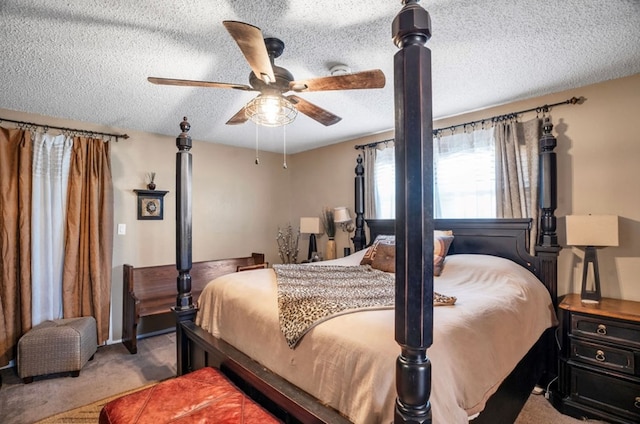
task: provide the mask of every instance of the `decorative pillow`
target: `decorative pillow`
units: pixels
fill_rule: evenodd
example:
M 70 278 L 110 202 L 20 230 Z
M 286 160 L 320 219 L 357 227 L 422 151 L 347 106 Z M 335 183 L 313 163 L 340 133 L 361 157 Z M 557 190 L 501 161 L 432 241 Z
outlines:
M 444 261 L 449 248 L 454 239 L 453 235 L 434 235 L 434 266 L 433 268 L 434 276 L 438 276 L 442 273 L 444 266 Z
M 377 252 L 377 248 L 380 243 L 391 245 L 395 245 L 395 235 L 379 235 L 367 250 L 360 263 L 360 265 L 372 265 L 375 256 Z
M 362 258 L 360 265 L 370 265 L 375 268 L 388 272 L 395 272 L 395 236 L 386 235 L 382 236 L 378 236 Z M 436 230 L 434 233 L 434 276 L 440 276 L 443 270 L 445 258 L 449 248 L 454 239 L 454 237 L 451 230 L 443 231 Z M 377 265 L 373 265 L 380 249 L 380 245 L 386 245 L 385 254 L 386 258 L 380 258 Z M 393 248 L 394 252 L 390 260 L 390 252 L 389 245 Z M 386 263 L 392 260 L 392 266 Z M 393 266 L 393 271 L 386 271 L 386 269 L 391 269 Z M 382 270 L 382 267 L 387 268 Z
M 395 245 L 388 244 L 382 243 L 378 243 L 377 245 L 375 254 L 372 262 L 371 267 L 385 272 L 395 273 Z

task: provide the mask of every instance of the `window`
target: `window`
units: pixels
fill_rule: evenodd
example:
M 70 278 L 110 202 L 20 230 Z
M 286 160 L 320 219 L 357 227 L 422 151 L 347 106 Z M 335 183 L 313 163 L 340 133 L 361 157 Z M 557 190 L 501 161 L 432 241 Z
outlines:
M 390 219 L 395 218 L 395 161 L 394 148 L 386 148 L 377 152 L 374 167 L 374 189 L 376 218 L 381 219 Z
M 434 139 L 434 217 L 439 218 L 496 218 L 495 143 L 493 136 L 493 128 L 466 133 L 461 133 Z
M 436 218 L 496 218 L 495 145 L 492 128 L 466 133 L 455 134 L 434 139 L 434 214 Z M 377 152 L 374 168 L 374 178 L 376 213 L 376 219 L 395 218 L 395 172 L 394 149 L 388 148 Z

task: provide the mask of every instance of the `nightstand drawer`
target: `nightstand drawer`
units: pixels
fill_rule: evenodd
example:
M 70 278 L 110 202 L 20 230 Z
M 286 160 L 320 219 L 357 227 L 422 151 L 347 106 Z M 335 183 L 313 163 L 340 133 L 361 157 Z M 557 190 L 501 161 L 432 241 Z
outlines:
M 571 334 L 584 336 L 612 343 L 622 343 L 638 347 L 640 347 L 640 325 L 633 323 L 622 322 L 595 316 L 587 316 L 575 313 L 571 317 Z
M 571 337 L 571 359 L 620 372 L 633 375 L 637 375 L 635 364 L 635 356 L 633 351 L 605 346 L 576 339 Z
M 640 416 L 640 383 L 614 378 L 594 372 L 576 367 L 571 367 L 571 391 L 570 396 L 574 401 L 613 413 L 628 417 L 636 421 Z

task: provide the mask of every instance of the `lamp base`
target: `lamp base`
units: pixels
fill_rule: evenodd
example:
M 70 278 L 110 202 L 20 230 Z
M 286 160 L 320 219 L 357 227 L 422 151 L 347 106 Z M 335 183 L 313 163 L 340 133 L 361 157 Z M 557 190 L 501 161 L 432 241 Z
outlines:
M 309 239 L 308 260 L 312 260 L 313 252 L 317 252 L 317 245 L 316 238 L 315 234 L 311 233 Z
M 587 246 L 585 249 L 585 253 L 582 282 L 581 293 L 581 301 L 584 303 L 599 303 L 601 299 L 601 295 L 599 275 L 596 250 L 595 246 Z M 594 286 L 593 290 L 587 290 L 587 278 L 590 266 L 593 270 Z

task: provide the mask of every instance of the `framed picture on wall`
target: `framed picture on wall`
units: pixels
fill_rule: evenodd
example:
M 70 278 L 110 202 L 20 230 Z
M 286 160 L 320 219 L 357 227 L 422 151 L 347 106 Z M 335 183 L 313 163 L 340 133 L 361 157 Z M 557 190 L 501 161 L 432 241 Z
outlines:
M 137 195 L 137 220 L 163 220 L 164 204 L 164 197 L 168 191 L 154 190 L 134 190 Z

